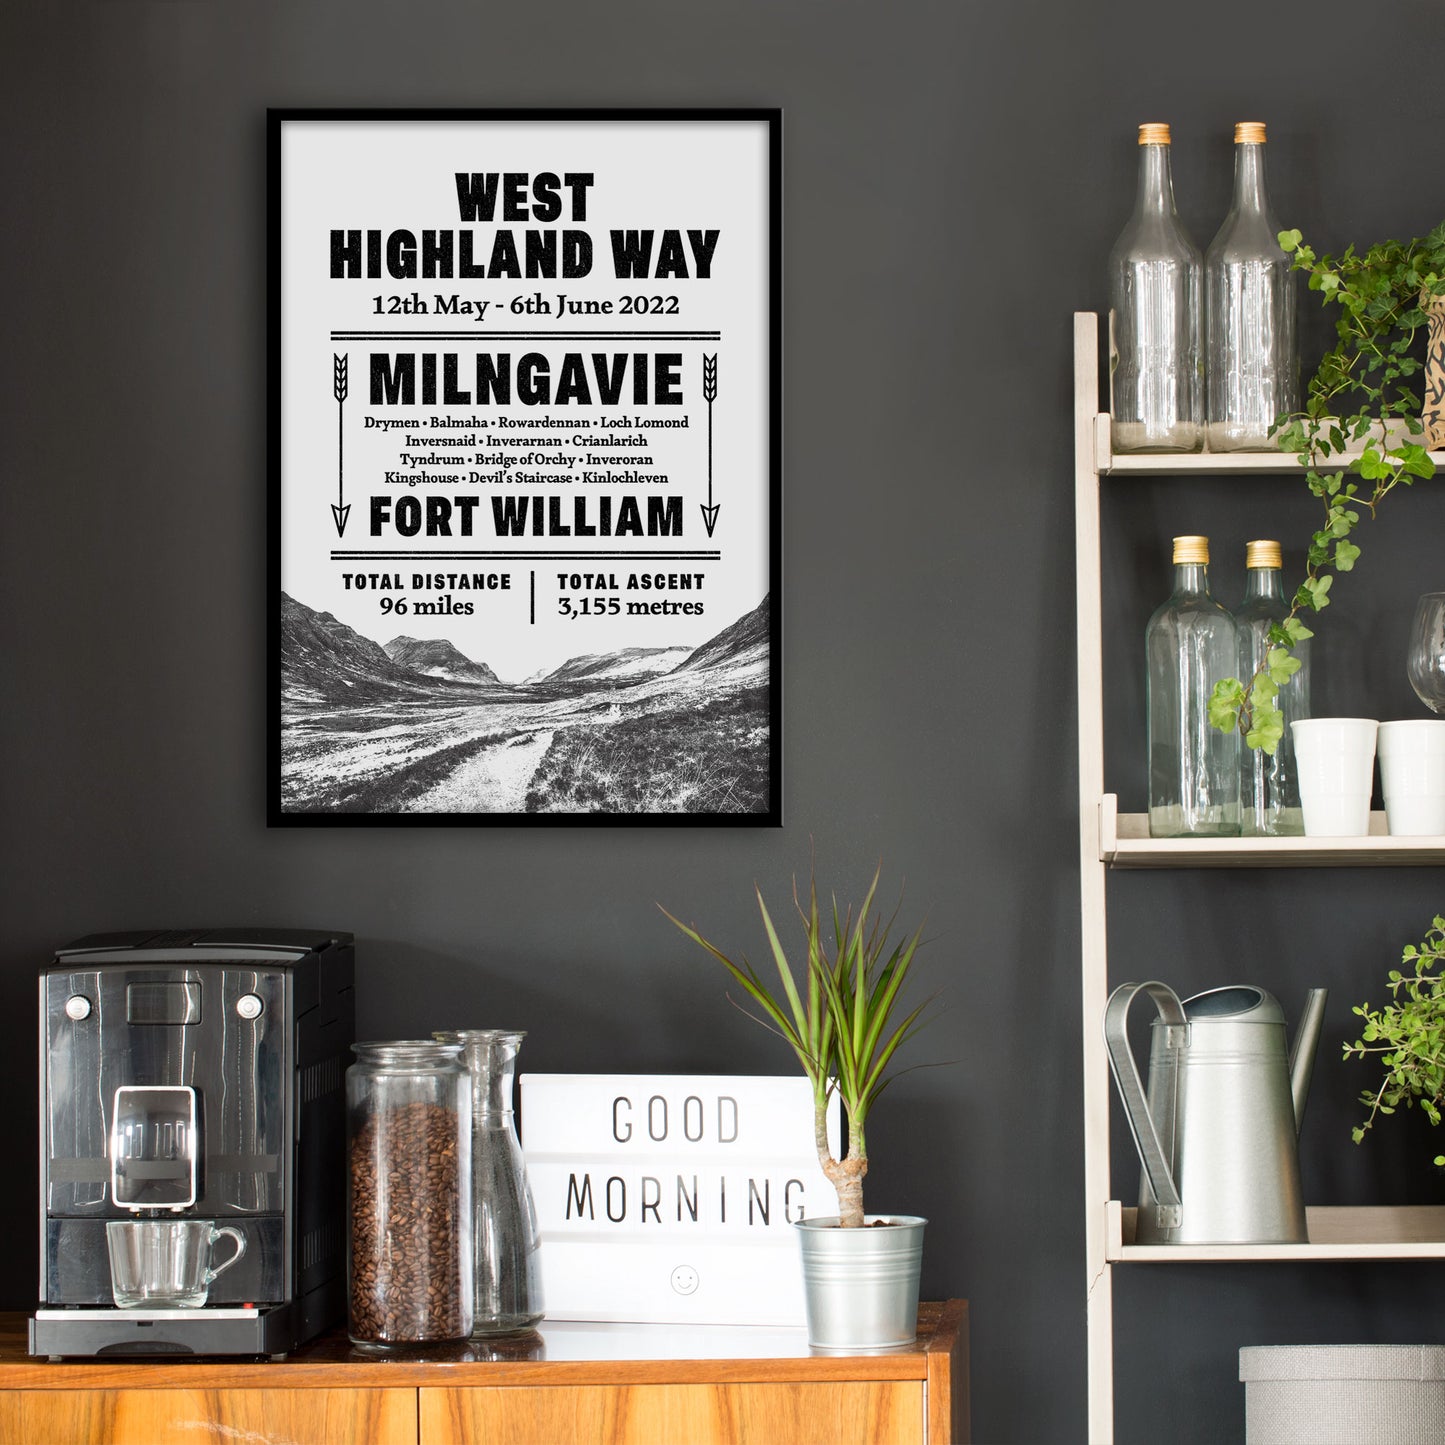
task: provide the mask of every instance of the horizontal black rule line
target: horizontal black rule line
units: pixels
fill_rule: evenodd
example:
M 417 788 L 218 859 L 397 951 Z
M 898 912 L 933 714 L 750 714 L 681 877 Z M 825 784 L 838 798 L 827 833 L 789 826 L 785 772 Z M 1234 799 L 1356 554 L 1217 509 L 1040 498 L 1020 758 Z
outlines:
M 609 558 L 646 560 L 671 559 L 720 560 L 721 551 L 627 551 L 581 550 L 564 552 L 512 551 L 450 551 L 426 550 L 422 551 L 394 552 L 375 551 L 365 552 L 330 552 L 329 559 L 336 561 L 508 559 L 527 560 L 566 560 L 604 557 Z
M 721 332 L 695 331 L 663 331 L 649 330 L 608 332 L 516 331 L 460 331 L 420 332 L 378 331 L 337 331 L 330 333 L 331 340 L 420 340 L 431 339 L 514 340 L 520 339 L 593 340 L 619 339 L 716 340 L 721 338 Z

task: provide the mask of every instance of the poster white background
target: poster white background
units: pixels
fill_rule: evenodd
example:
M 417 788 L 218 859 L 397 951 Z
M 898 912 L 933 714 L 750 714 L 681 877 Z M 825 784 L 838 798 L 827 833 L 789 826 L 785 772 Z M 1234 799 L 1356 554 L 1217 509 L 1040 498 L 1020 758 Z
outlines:
M 573 657 L 630 647 L 697 647 L 757 606 L 769 589 L 769 377 L 767 124 L 683 120 L 289 120 L 281 131 L 281 586 L 292 598 L 382 644 L 395 637 L 443 638 L 509 683 L 539 676 Z M 686 429 L 646 430 L 646 453 L 669 482 L 642 486 L 523 485 L 462 480 L 450 485 L 400 485 L 384 480 L 414 457 L 442 452 L 426 445 L 432 416 L 522 421 L 509 436 L 558 436 L 569 454 L 573 432 L 528 431 L 525 424 L 551 418 L 587 418 L 604 430 L 623 416 L 647 420 L 680 415 L 690 420 Z M 566 352 L 607 354 L 681 353 L 681 406 L 632 405 L 631 370 L 619 405 L 475 405 L 372 406 L 368 391 L 373 352 L 456 353 L 462 389 L 473 390 L 477 352 L 542 353 L 556 374 Z M 331 277 L 332 231 L 473 231 L 476 257 L 486 263 L 495 231 L 529 229 L 585 229 L 593 239 L 593 270 L 579 279 Z M 524 494 L 559 501 L 570 525 L 575 497 L 638 495 L 681 494 L 682 537 L 497 536 L 491 497 Z M 463 221 L 457 204 L 457 173 L 592 173 L 585 220 L 573 220 L 565 184 L 557 220 Z M 472 537 L 372 535 L 371 498 L 455 496 L 480 492 Z M 682 232 L 690 275 L 643 280 L 616 277 L 609 234 L 616 229 Z M 710 538 L 700 509 L 708 499 L 708 409 L 702 394 L 703 355 L 717 356 L 718 381 L 712 419 L 712 500 L 720 509 Z M 448 585 L 412 587 L 414 575 L 480 573 L 511 577 L 510 590 L 457 591 Z M 578 612 L 576 601 L 600 594 L 569 579 L 590 574 L 614 580 L 621 615 Z M 689 574 L 702 579 L 688 592 L 624 590 L 631 574 Z M 628 600 L 702 602 L 703 615 L 627 615 Z M 694 275 L 688 230 L 719 232 L 707 280 Z M 677 314 L 620 315 L 623 299 L 676 296 Z M 417 615 L 415 605 L 449 595 L 473 605 L 471 615 Z M 613 303 L 612 315 L 560 315 L 557 297 Z M 438 313 L 437 297 L 488 303 L 482 317 Z M 333 399 L 333 359 L 348 359 L 348 399 Z M 433 559 L 433 550 L 518 553 L 512 558 Z M 651 560 L 652 552 L 715 552 L 716 559 Z M 366 419 L 415 421 L 415 429 L 367 428 Z M 339 537 L 332 509 L 343 495 L 351 511 Z M 677 340 L 662 331 L 717 332 L 716 340 Z M 649 333 L 642 336 L 574 339 L 579 331 Z M 362 587 L 357 576 L 391 576 L 393 588 Z M 494 471 L 493 466 L 448 467 L 463 478 Z M 409 555 L 337 560 L 340 551 Z M 424 340 L 379 336 L 387 333 L 447 332 Z M 428 309 L 394 314 L 395 297 Z M 383 611 L 386 600 L 408 599 L 405 612 Z M 598 549 L 627 554 L 604 560 L 585 555 Z M 334 333 L 361 333 L 373 339 L 335 339 Z

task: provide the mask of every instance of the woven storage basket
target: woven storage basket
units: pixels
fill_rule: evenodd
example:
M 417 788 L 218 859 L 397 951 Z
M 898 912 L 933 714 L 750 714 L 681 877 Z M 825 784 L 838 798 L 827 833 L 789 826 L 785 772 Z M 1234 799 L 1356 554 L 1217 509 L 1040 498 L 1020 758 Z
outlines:
M 1390 1345 L 1329 1346 L 1259 1346 L 1240 1349 L 1240 1378 L 1246 1385 L 1246 1445 L 1440 1445 L 1445 1439 L 1445 1347 Z

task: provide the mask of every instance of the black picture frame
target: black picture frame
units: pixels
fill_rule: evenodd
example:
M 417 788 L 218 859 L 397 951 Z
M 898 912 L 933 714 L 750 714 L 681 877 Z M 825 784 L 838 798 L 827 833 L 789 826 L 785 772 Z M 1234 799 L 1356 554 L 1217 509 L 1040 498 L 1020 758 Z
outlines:
M 268 821 L 268 825 L 782 825 L 781 110 L 725 109 L 268 110 L 269 252 Z

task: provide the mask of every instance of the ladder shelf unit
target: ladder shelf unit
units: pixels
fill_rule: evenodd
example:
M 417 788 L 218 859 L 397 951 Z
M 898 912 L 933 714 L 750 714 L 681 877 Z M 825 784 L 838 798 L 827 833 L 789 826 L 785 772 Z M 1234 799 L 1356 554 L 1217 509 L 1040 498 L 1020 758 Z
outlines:
M 1112 1267 L 1130 1264 L 1271 1261 L 1445 1260 L 1445 1206 L 1308 1208 L 1309 1244 L 1281 1246 L 1163 1246 L 1134 1244 L 1134 1210 L 1110 1197 L 1109 1143 L 1110 1079 L 1102 1025 L 1109 990 L 1106 929 L 1107 873 L 1114 868 L 1288 867 L 1437 865 L 1445 861 L 1445 837 L 1391 838 L 1382 813 L 1373 814 L 1367 838 L 1150 839 L 1146 814 L 1120 814 L 1115 795 L 1105 791 L 1104 766 L 1100 483 L 1106 477 L 1126 486 L 1130 476 L 1249 476 L 1300 471 L 1299 460 L 1289 453 L 1113 454 L 1110 417 L 1099 410 L 1099 329 L 1095 313 L 1076 313 L 1074 330 L 1075 478 L 1082 1011 L 1089 1421 L 1089 1445 L 1111 1445 L 1113 1438 L 1113 1354 Z M 1445 468 L 1445 453 L 1436 453 L 1436 465 Z

